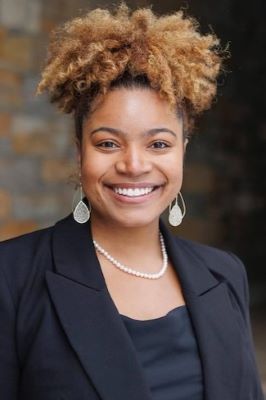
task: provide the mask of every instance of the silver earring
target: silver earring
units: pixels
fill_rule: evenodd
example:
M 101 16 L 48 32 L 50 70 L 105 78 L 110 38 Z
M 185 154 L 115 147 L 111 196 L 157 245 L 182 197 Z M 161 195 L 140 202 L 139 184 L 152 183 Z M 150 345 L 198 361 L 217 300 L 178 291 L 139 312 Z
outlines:
M 186 213 L 186 208 L 184 200 L 181 193 L 180 191 L 176 197 L 173 207 L 171 207 L 172 203 L 169 206 L 169 216 L 168 220 L 170 225 L 175 226 L 177 226 L 181 224 L 184 217 Z M 179 194 L 182 204 L 183 212 L 182 212 L 180 207 L 178 204 L 178 196 Z
M 89 220 L 90 216 L 90 211 L 86 204 L 83 201 L 83 192 L 81 184 L 80 184 L 79 190 L 80 188 L 80 199 L 78 203 L 75 207 L 73 213 L 73 217 L 75 221 L 81 224 L 85 223 Z

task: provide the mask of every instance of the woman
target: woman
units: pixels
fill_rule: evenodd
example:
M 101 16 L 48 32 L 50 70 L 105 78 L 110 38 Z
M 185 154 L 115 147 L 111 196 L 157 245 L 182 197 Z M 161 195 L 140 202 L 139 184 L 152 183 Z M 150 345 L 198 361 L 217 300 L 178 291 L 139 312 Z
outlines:
M 198 32 L 196 23 L 180 13 L 158 18 L 148 9 L 138 10 L 132 14 L 125 5 L 121 5 L 114 14 L 98 9 L 68 23 L 55 33 L 51 42 L 49 56 L 38 91 L 47 90 L 62 111 L 75 113 L 80 179 L 80 199 L 72 214 L 52 227 L 2 243 L 0 249 L 0 344 L 0 377 L 1 397 L 5 400 L 23 399 L 46 400 L 126 400 L 263 400 L 255 359 L 249 321 L 247 280 L 244 267 L 234 255 L 172 236 L 159 217 L 170 204 L 169 222 L 174 225 L 181 224 L 185 211 L 181 193 L 184 155 L 195 114 L 209 107 L 216 90 L 215 82 L 221 63 L 218 41 L 213 35 L 203 36 Z

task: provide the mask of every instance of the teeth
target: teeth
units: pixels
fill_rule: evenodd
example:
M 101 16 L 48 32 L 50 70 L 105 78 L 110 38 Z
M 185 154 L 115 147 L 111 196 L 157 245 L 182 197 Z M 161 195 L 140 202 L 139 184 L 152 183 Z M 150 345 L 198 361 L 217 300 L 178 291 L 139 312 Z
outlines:
M 115 193 L 119 193 L 118 194 L 130 197 L 136 197 L 146 195 L 150 193 L 153 189 L 152 187 L 148 187 L 146 188 L 114 188 Z

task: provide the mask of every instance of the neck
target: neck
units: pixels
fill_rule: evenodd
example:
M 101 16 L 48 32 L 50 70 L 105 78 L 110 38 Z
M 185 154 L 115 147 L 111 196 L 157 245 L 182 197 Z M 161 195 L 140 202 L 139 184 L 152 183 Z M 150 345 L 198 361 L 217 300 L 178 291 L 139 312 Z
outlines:
M 159 239 L 159 219 L 156 221 L 148 225 L 139 227 L 127 227 L 118 225 L 111 222 L 102 221 L 92 216 L 91 221 L 91 227 L 93 239 L 94 239 L 106 250 L 112 255 L 120 260 L 128 260 L 129 264 L 139 264 L 141 258 L 143 263 L 149 265 L 148 259 L 158 257 L 161 259 L 161 251 Z

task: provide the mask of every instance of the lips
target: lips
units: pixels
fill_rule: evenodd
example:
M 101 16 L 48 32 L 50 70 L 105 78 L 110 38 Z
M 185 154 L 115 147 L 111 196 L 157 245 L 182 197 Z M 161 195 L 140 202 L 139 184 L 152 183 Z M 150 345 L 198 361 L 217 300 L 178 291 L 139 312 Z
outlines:
M 149 194 L 150 193 L 154 190 L 154 187 L 138 188 L 126 188 L 117 187 L 113 188 L 114 192 L 121 195 L 131 197 L 137 197 Z
M 132 198 L 130 199 L 144 197 L 149 195 L 157 189 L 162 186 L 162 184 L 140 183 L 139 184 L 124 183 L 122 184 L 106 185 L 117 195 L 126 198 Z

